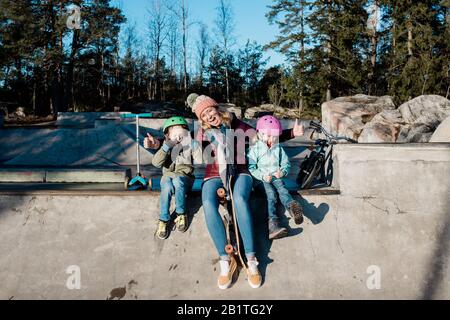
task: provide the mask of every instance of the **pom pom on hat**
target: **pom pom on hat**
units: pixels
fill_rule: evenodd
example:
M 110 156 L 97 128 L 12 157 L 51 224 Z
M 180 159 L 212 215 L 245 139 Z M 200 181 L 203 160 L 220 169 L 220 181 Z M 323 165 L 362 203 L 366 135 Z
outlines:
M 196 93 L 192 93 L 187 97 L 186 102 L 187 106 L 189 106 L 192 110 L 193 108 L 194 103 L 195 105 L 196 99 L 200 96 Z

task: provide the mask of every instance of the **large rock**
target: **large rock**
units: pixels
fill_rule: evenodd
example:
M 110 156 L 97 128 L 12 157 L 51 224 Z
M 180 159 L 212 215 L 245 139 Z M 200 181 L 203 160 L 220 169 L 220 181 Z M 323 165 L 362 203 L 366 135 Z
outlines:
M 365 125 L 371 121 L 377 114 L 385 110 L 391 110 L 395 109 L 395 104 L 390 96 L 379 97 L 363 95 L 359 94 L 354 96 L 337 98 L 331 101 L 322 104 L 322 121 L 325 128 L 334 135 L 345 136 L 357 140 L 363 130 Z
M 437 95 L 422 95 L 407 102 L 403 104 L 398 108 L 402 116 L 406 123 L 413 124 L 421 123 L 423 124 L 438 125 L 444 121 L 450 114 L 450 101 L 444 97 Z
M 415 124 L 407 124 L 403 126 L 399 134 L 396 142 L 401 143 L 424 143 L 428 142 L 431 137 L 433 133 L 434 129 L 425 124 L 417 123 Z
M 404 119 L 405 123 L 400 132 L 397 141 L 401 143 L 424 143 L 429 142 L 433 134 L 437 128 L 450 114 L 450 101 L 442 96 L 434 95 L 422 95 L 401 105 L 398 109 Z
M 245 114 L 245 119 L 254 119 L 259 118 L 262 114 L 271 113 L 275 116 L 281 119 L 293 119 L 300 118 L 300 114 L 299 110 L 295 109 L 290 109 L 270 104 L 263 104 L 263 105 L 246 109 Z
M 450 142 L 450 116 L 448 116 L 439 126 L 432 136 L 430 140 L 430 142 Z
M 15 112 L 14 115 L 17 117 L 22 118 L 26 117 L 25 110 L 23 107 L 18 107 Z
M 402 116 L 398 110 L 385 110 L 374 117 L 364 128 L 358 140 L 359 143 L 391 143 L 396 142 L 398 136 L 402 126 L 404 123 Z
M 221 103 L 220 105 L 219 103 L 219 108 L 224 111 L 229 111 L 227 112 L 233 113 L 240 119 L 242 119 L 242 109 L 234 104 L 226 103 Z

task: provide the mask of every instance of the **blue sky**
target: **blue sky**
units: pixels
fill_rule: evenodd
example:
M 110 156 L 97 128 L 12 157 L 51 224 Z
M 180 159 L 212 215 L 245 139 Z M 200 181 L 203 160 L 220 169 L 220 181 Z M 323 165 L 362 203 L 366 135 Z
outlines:
M 257 41 L 261 46 L 273 41 L 278 33 L 278 29 L 276 25 L 270 25 L 265 15 L 268 11 L 267 6 L 271 4 L 272 0 L 228 0 L 232 7 L 235 17 L 235 35 L 237 39 L 237 43 L 234 50 L 245 45 L 247 39 Z M 139 37 L 144 38 L 147 22 L 149 18 L 147 10 L 150 6 L 152 0 L 112 0 L 113 4 L 121 8 L 129 21 L 136 22 L 138 29 Z M 204 22 L 208 27 L 210 34 L 213 35 L 216 12 L 216 8 L 218 4 L 218 0 L 186 0 L 189 6 L 190 18 L 191 22 Z M 278 64 L 283 64 L 284 60 L 284 56 L 273 51 L 268 51 L 265 57 L 270 58 L 268 66 L 272 66 Z M 198 25 L 194 23 L 190 29 L 189 40 L 190 52 L 195 53 L 195 44 L 198 33 Z

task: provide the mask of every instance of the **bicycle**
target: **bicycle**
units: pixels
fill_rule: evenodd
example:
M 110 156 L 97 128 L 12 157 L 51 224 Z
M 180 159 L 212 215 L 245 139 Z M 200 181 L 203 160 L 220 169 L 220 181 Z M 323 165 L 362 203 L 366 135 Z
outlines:
M 296 180 L 298 186 L 302 189 L 307 189 L 311 187 L 314 181 L 315 181 L 328 187 L 331 186 L 333 177 L 332 172 L 332 157 L 333 145 L 337 144 L 338 141 L 343 140 L 353 143 L 358 143 L 355 140 L 344 137 L 334 136 L 327 131 L 319 124 L 311 120 L 309 128 L 313 130 L 311 136 L 311 140 L 316 132 L 325 136 L 325 139 L 317 139 L 312 147 L 310 147 L 311 152 L 300 165 L 300 170 Z

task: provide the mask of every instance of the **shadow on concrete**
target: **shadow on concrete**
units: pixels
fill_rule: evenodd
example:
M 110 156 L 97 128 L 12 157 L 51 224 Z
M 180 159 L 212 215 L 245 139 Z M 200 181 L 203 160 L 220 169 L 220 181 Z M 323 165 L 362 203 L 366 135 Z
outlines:
M 193 221 L 196 217 L 199 211 L 202 206 L 201 195 L 194 195 L 194 194 L 190 192 L 187 196 L 187 204 L 186 209 L 187 207 L 188 224 L 189 228 L 192 224 Z
M 21 207 L 24 203 L 27 200 L 28 196 L 0 196 L 0 224 L 4 214 L 5 216 L 7 212 L 12 212 L 15 214 L 23 214 L 22 210 L 18 208 Z M 33 201 L 37 198 L 33 197 L 28 201 Z
M 317 208 L 315 204 L 316 203 L 308 202 L 305 198 L 301 197 L 297 200 L 302 204 L 304 211 L 304 216 L 310 220 L 314 225 L 320 224 L 324 219 L 328 213 L 330 209 L 329 205 L 326 203 L 321 203 Z
M 442 223 L 442 228 L 439 234 L 437 235 L 436 246 L 429 264 L 424 282 L 424 285 L 422 289 L 422 295 L 419 299 L 426 300 L 430 300 L 437 299 L 440 287 L 445 284 L 443 280 L 444 280 L 447 264 L 450 263 L 449 259 L 450 245 L 450 213 L 448 210 L 444 215 L 444 220 Z M 450 199 L 447 199 L 447 203 L 446 208 L 450 208 Z
M 257 257 L 259 261 L 259 267 L 264 283 L 266 276 L 266 272 L 268 265 L 275 261 L 269 257 L 270 251 L 274 240 L 269 240 L 268 233 L 268 224 L 267 201 L 264 191 L 256 185 L 251 196 L 251 205 L 253 217 Z M 314 203 L 311 203 L 299 195 L 293 198 L 301 203 L 304 208 L 304 215 L 315 225 L 320 224 L 328 213 L 330 209 L 329 204 L 323 203 L 316 207 Z M 280 224 L 288 229 L 288 237 L 294 237 L 302 234 L 303 228 L 299 226 L 297 227 L 290 227 L 289 222 L 292 218 L 286 215 L 286 209 L 278 202 L 277 209 L 277 214 L 280 219 Z

